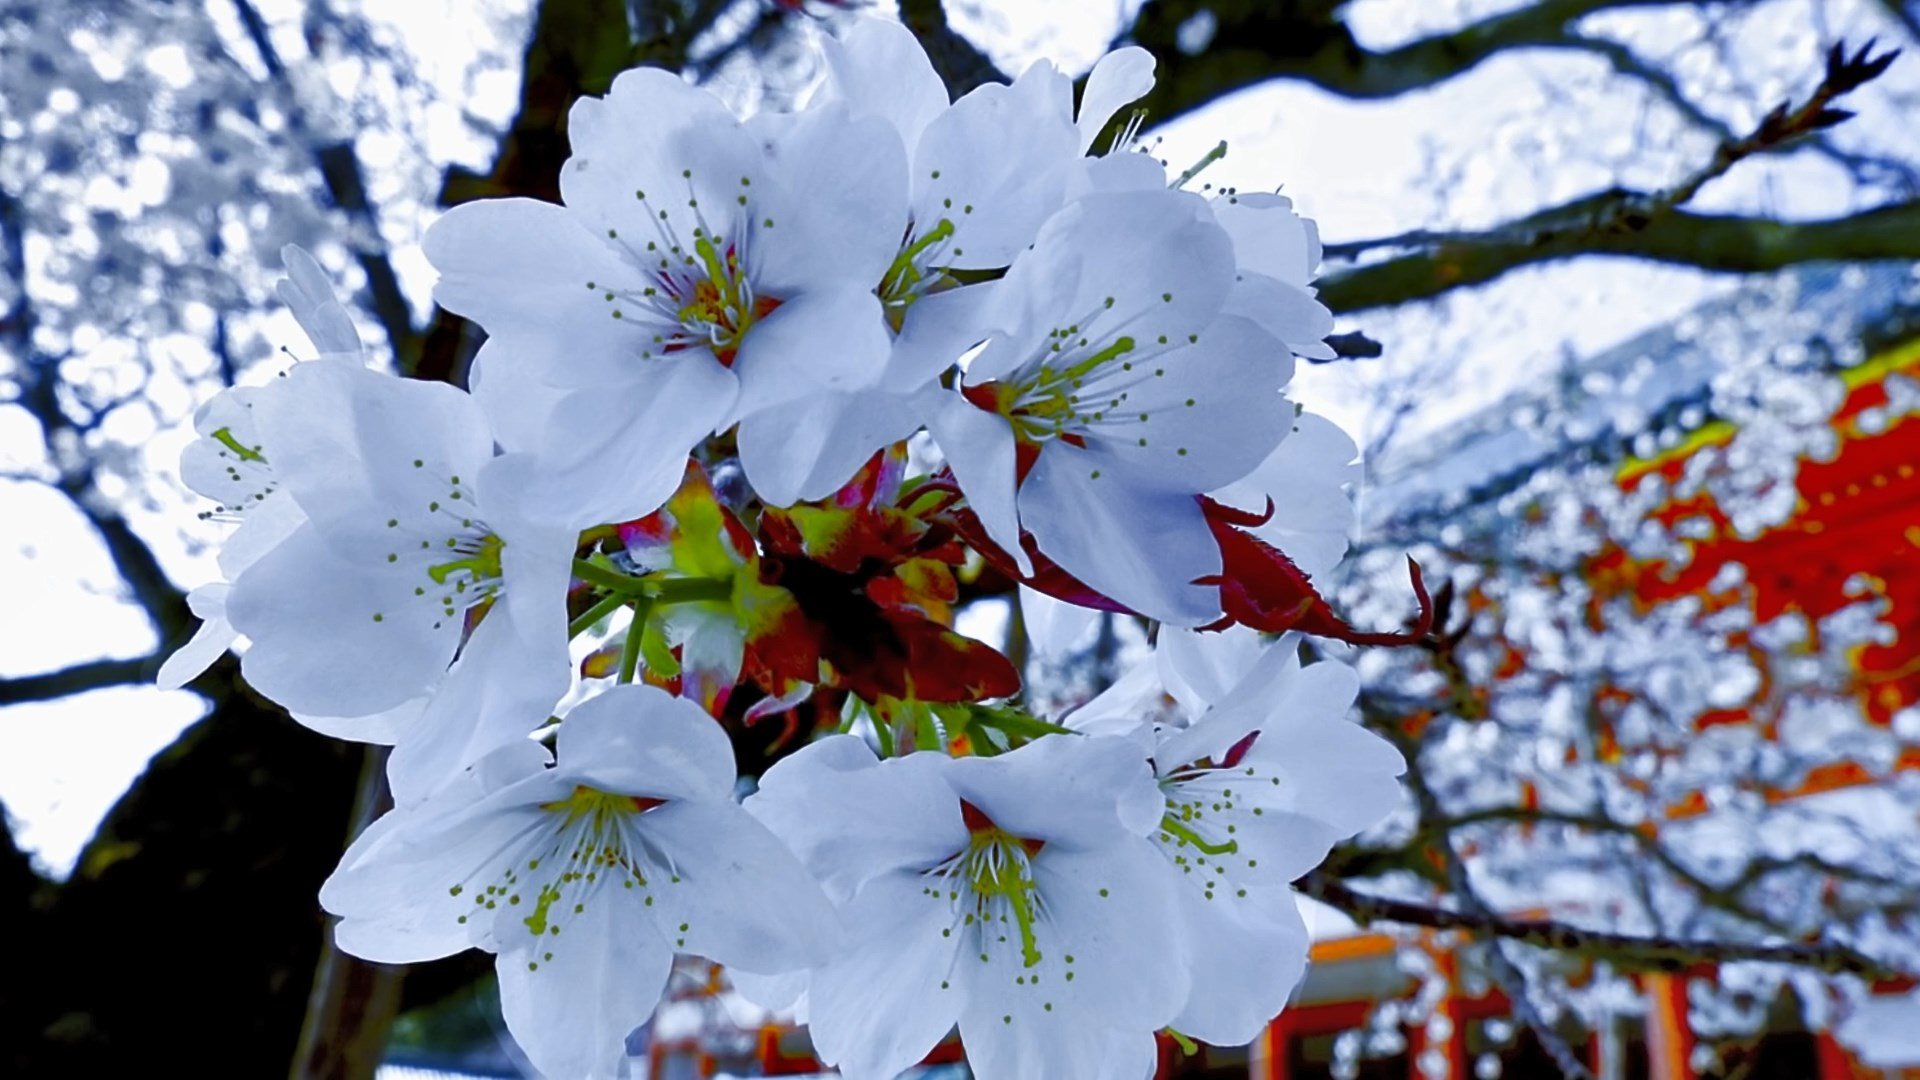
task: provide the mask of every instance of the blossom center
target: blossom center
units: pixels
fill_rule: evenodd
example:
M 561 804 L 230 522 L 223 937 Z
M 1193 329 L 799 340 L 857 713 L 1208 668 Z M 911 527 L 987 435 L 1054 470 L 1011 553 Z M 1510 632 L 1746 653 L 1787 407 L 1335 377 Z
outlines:
M 983 935 L 996 925 L 1011 924 L 1018 932 L 1022 965 L 1031 968 L 1043 959 L 1037 944 L 1036 921 L 1044 912 L 1032 872 L 1031 860 L 1044 847 L 1044 841 L 1016 836 L 998 827 L 978 808 L 962 800 L 962 816 L 970 834 L 967 846 L 929 873 L 949 881 L 948 894 L 962 926 L 976 926 Z

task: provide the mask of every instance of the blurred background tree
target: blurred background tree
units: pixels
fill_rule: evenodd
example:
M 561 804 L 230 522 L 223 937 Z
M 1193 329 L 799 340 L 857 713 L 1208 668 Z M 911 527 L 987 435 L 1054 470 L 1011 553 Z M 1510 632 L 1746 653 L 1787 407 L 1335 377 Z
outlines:
M 211 536 L 174 474 L 195 406 L 225 386 L 266 377 L 296 333 L 271 298 L 282 243 L 314 249 L 353 296 L 365 339 L 405 375 L 460 383 L 478 332 L 432 304 L 418 237 L 439 208 L 486 195 L 556 197 L 568 106 L 634 64 L 680 70 L 745 106 L 792 102 L 815 71 L 809 44 L 852 4 L 818 0 L 483 0 L 465 3 L 0 0 L 0 519 L 5 521 L 0 797 L 15 799 L 15 836 L 0 852 L 0 903 L 16 944 L 0 975 L 0 1057 L 11 1075 L 95 1075 L 176 1058 L 237 1075 L 367 1076 L 397 1014 L 430 1040 L 429 1004 L 472 992 L 476 965 L 457 959 L 403 973 L 350 964 L 328 952 L 314 891 L 376 796 L 371 759 L 306 732 L 244 687 L 230 659 L 178 695 L 147 689 L 159 661 L 191 631 L 182 586 L 205 577 Z M 1920 883 L 1911 859 L 1837 867 L 1858 889 L 1846 905 L 1782 917 L 1767 899 L 1834 875 L 1797 854 L 1748 851 L 1722 874 L 1636 830 L 1642 814 L 1539 795 L 1540 781 L 1623 769 L 1622 754 L 1568 772 L 1568 731 L 1596 732 L 1544 707 L 1560 687 L 1644 686 L 1666 644 L 1622 650 L 1626 620 L 1590 621 L 1589 558 L 1640 517 L 1605 466 L 1654 415 L 1583 429 L 1579 403 L 1624 384 L 1538 383 L 1542 374 L 1754 283 L 1799 282 L 1803 264 L 1920 259 L 1920 78 L 1910 62 L 1880 74 L 1874 59 L 1920 40 L 1920 8 L 1903 0 L 1100 0 L 1044 6 L 1001 0 L 901 0 L 898 16 L 920 36 L 956 94 L 1048 54 L 1078 72 L 1109 44 L 1143 44 L 1160 59 L 1146 136 L 1177 167 L 1230 143 L 1205 180 L 1286 190 L 1323 224 L 1340 360 L 1303 374 L 1301 398 L 1351 427 L 1369 463 L 1432 462 L 1450 427 L 1529 385 L 1528 422 L 1556 466 L 1490 493 L 1479 474 L 1424 502 L 1383 489 L 1344 587 L 1361 611 L 1389 622 L 1398 579 L 1384 565 L 1413 548 L 1456 587 L 1449 647 L 1368 662 L 1367 719 L 1402 742 L 1415 766 L 1407 820 L 1339 855 L 1308 890 L 1357 916 L 1452 926 L 1633 964 L 1686 960 L 1681 938 L 1828 971 L 1881 974 L 1915 953 L 1871 937 L 1767 954 L 1821 915 L 1885 927 Z M 1776 371 L 1774 351 L 1824 334 L 1853 349 L 1887 320 L 1788 325 L 1805 292 L 1794 286 L 1746 309 L 1750 332 L 1701 344 L 1732 378 L 1708 379 L 1700 408 L 1749 423 L 1822 396 L 1841 362 Z M 1623 939 L 1501 922 L 1502 892 L 1480 884 L 1541 873 L 1536 848 L 1502 840 L 1534 825 L 1568 830 L 1567 857 L 1633 895 L 1682 894 L 1589 924 Z M 137 775 L 82 846 L 57 839 L 45 802 Z M 1783 435 L 1725 468 L 1724 503 L 1793 474 L 1797 442 Z M 1658 794 L 1737 785 L 1764 766 L 1754 748 L 1703 762 Z M 1519 953 L 1496 966 L 1515 997 L 1557 989 Z M 1726 626 L 1702 628 L 1688 611 L 1674 632 L 1724 661 Z M 1564 524 L 1523 541 L 1511 522 L 1529 506 Z M 1110 626 L 1092 648 L 1103 672 L 1128 639 Z M 1874 278 L 1882 295 L 1913 299 L 1906 270 Z M 1503 648 L 1535 659 L 1495 689 Z M 1544 633 L 1589 644 L 1540 659 Z M 760 761 L 768 735 L 745 732 L 742 759 Z M 1807 412 L 1793 432 L 1825 426 L 1832 408 Z M 1715 909 L 1730 919 L 1645 915 Z

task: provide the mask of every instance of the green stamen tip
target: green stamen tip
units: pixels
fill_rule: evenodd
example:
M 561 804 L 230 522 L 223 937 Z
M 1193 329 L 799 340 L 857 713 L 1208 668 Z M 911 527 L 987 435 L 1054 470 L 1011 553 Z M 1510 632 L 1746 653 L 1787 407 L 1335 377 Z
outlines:
M 1238 849 L 1237 840 L 1230 840 L 1223 843 L 1212 843 L 1205 840 L 1181 819 L 1170 813 L 1164 816 L 1161 827 L 1166 832 L 1205 854 L 1214 856 L 1237 853 Z M 1183 813 L 1183 817 L 1190 821 L 1190 816 Z
M 223 427 L 212 433 L 211 437 L 233 452 L 240 460 L 245 461 L 265 463 L 266 459 L 257 449 L 247 447 L 239 442 L 229 428 Z

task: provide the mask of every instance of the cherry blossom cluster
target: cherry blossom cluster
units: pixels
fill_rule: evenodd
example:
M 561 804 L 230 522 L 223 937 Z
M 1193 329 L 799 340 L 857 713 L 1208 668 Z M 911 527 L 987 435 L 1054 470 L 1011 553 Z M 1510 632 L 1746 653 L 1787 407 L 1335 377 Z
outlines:
M 1340 663 L 1301 663 L 1301 634 L 1389 644 L 1420 635 L 1355 632 L 1310 584 L 1345 554 L 1352 442 L 1284 396 L 1296 356 L 1325 357 L 1331 320 L 1309 285 L 1320 255 L 1315 229 L 1280 195 L 1190 191 L 1123 133 L 1101 154 L 1097 136 L 1153 83 L 1151 57 L 1131 48 L 1101 59 L 1081 91 L 1050 63 L 952 100 L 912 35 L 872 19 L 827 42 L 824 82 L 803 109 L 741 117 L 708 92 L 662 70 L 632 70 L 570 112 L 561 204 L 504 198 L 455 207 L 427 233 L 440 303 L 486 330 L 467 391 L 376 372 L 318 263 L 292 248 L 281 293 L 318 352 L 266 386 L 227 390 L 202 409 L 182 477 L 234 525 L 218 558 L 223 578 L 190 596 L 203 628 L 161 675 L 180 686 L 243 638 L 243 676 L 310 728 L 387 746 L 393 808 L 355 841 L 320 894 L 345 950 L 374 961 L 415 962 L 475 947 L 495 953 L 505 1019 L 537 1068 L 552 1078 L 618 1076 L 630 1032 L 649 1018 L 679 952 L 723 963 L 748 997 L 804 1015 L 821 1057 L 854 1079 L 895 1077 L 956 1028 L 980 1077 L 1146 1077 L 1160 1029 L 1227 1045 L 1248 1041 L 1283 1006 L 1305 965 L 1306 936 L 1289 884 L 1395 806 L 1400 755 L 1349 719 L 1357 681 Z M 1155 659 L 1067 716 L 1038 717 L 1020 704 L 1021 674 L 1001 651 L 955 632 L 953 611 L 969 597 L 1017 590 L 1035 631 L 1067 639 L 1101 610 L 1157 625 Z M 779 721 L 798 747 L 751 785 L 738 778 L 729 731 Z

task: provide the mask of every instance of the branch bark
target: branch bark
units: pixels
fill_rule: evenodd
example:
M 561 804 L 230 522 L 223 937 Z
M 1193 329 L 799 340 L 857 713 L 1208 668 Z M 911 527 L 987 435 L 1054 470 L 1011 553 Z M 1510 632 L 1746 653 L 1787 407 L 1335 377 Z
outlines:
M 112 686 L 151 683 L 164 657 L 163 652 L 143 657 L 94 660 L 38 674 L 0 679 L 0 707 L 29 702 L 52 700 L 74 694 Z
M 1491 281 L 1523 267 L 1584 255 L 1614 255 L 1725 272 L 1763 272 L 1812 261 L 1920 258 L 1920 200 L 1905 201 L 1838 218 L 1798 222 L 1734 215 L 1700 214 L 1676 210 L 1662 215 L 1657 222 L 1630 218 L 1614 228 L 1597 225 L 1621 201 L 1646 197 L 1629 193 L 1606 193 L 1545 210 L 1504 227 L 1478 232 L 1421 235 L 1436 242 L 1433 248 L 1326 276 L 1319 282 L 1322 300 L 1335 311 L 1344 313 L 1426 299 L 1456 288 Z
M 1363 925 L 1383 921 L 1441 929 L 1457 929 L 1480 936 L 1517 941 L 1547 949 L 1606 959 L 1626 968 L 1677 971 L 1702 963 L 1762 961 L 1875 979 L 1898 979 L 1904 974 L 1841 943 L 1767 944 L 1630 935 L 1582 928 L 1548 919 L 1521 919 L 1466 913 L 1357 891 L 1338 879 L 1315 873 L 1299 882 L 1299 890 L 1338 908 Z

